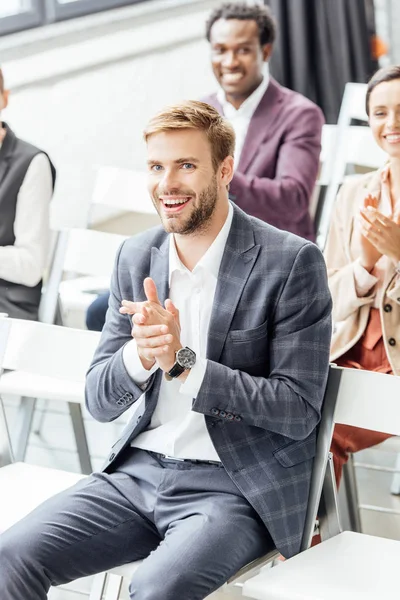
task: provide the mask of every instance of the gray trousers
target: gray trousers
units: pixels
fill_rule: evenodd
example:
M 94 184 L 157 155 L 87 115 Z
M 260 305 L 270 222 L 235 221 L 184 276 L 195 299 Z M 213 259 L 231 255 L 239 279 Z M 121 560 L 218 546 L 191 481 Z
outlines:
M 94 574 L 135 560 L 146 559 L 133 576 L 129 589 L 131 600 L 201 600 L 217 589 L 243 566 L 272 549 L 271 538 L 256 513 L 231 480 L 222 466 L 160 460 L 144 450 L 129 448 L 113 474 L 95 473 L 69 489 L 48 500 L 0 536 L 0 580 L 1 600 L 45 600 L 50 586 L 63 584 L 81 577 Z

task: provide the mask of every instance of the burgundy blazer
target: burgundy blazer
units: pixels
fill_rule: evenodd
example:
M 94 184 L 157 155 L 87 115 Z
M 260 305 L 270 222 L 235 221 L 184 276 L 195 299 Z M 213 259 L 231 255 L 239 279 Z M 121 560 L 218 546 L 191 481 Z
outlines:
M 281 229 L 289 231 L 310 240 L 314 240 L 315 235 L 313 223 L 309 213 L 309 206 L 318 171 L 321 145 L 321 132 L 324 119 L 322 112 L 318 106 L 300 94 L 281 86 L 272 78 L 251 120 L 238 166 L 230 187 L 230 198 L 246 212 Z M 204 99 L 223 115 L 223 110 L 215 94 Z

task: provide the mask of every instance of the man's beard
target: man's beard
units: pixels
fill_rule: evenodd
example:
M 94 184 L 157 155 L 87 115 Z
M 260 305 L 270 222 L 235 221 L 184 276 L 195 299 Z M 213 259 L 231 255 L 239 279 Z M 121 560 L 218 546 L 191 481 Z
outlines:
M 201 233 L 207 230 L 212 216 L 215 210 L 218 198 L 218 193 L 217 180 L 214 174 L 210 185 L 198 195 L 198 205 L 193 208 L 190 214 L 186 219 L 181 221 L 173 216 L 167 217 L 163 214 L 158 193 L 155 197 L 154 202 L 157 210 L 162 220 L 163 226 L 168 233 L 175 233 L 183 235 L 189 235 L 195 233 Z M 175 195 L 196 197 L 193 191 L 172 190 Z

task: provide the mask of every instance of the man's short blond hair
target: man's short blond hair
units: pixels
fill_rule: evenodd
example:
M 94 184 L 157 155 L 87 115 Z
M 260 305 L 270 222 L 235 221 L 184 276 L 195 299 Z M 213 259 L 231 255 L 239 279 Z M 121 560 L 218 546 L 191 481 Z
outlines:
M 182 129 L 192 129 L 202 131 L 207 135 L 211 148 L 212 161 L 215 172 L 226 157 L 234 155 L 235 141 L 235 134 L 233 128 L 229 122 L 219 114 L 217 110 L 210 105 L 206 103 L 198 101 L 187 101 L 178 104 L 166 107 L 152 118 L 144 131 L 144 138 L 146 142 L 151 135 L 162 132 L 174 131 Z

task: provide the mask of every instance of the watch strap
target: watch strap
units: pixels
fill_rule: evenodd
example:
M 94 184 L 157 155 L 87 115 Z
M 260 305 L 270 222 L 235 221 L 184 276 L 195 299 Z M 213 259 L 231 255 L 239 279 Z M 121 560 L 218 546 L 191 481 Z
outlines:
M 185 370 L 185 367 L 181 366 L 178 362 L 175 362 L 175 363 L 168 373 L 165 374 L 167 375 L 172 379 L 179 377 Z

